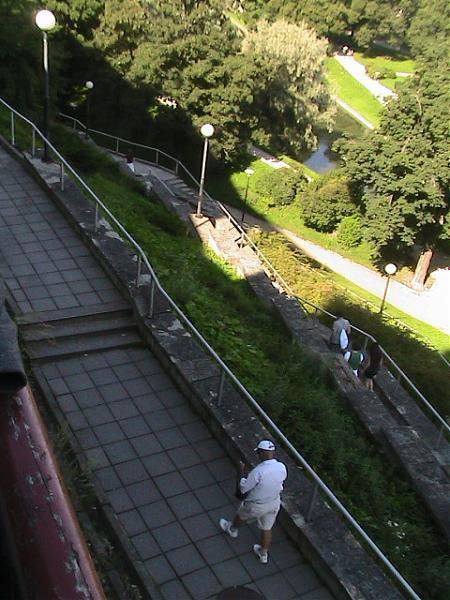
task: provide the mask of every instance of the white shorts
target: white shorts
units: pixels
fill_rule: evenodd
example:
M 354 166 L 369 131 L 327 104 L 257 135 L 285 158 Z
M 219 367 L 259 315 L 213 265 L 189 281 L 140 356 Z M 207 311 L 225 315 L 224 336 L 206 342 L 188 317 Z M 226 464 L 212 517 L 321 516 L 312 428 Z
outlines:
M 258 528 L 264 530 L 270 530 L 273 526 L 280 508 L 280 500 L 268 503 L 257 503 L 250 500 L 244 500 L 238 508 L 237 515 L 244 521 L 257 521 Z

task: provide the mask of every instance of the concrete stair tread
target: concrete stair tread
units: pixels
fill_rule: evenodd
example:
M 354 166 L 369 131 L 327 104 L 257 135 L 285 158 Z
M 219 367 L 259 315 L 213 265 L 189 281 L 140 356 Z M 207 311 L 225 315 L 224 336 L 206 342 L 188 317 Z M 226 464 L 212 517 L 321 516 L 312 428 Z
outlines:
M 59 358 L 80 355 L 92 352 L 128 347 L 144 346 L 143 342 L 137 331 L 102 332 L 100 336 L 89 334 L 73 337 L 57 338 L 50 343 L 49 340 L 36 341 L 27 343 L 26 350 L 30 360 L 42 362 L 48 360 L 53 360 L 57 357 Z
M 61 321 L 59 320 L 67 319 L 118 312 L 131 312 L 131 307 L 125 300 L 110 302 L 95 306 L 76 307 L 57 310 L 43 311 L 36 313 L 32 313 L 18 316 L 16 320 L 18 325 L 33 324 L 44 322 Z
M 111 331 L 134 329 L 136 327 L 134 322 L 127 316 L 118 316 L 109 314 L 107 315 L 99 315 L 60 320 L 49 323 L 44 323 L 29 325 L 25 325 L 21 327 L 21 337 L 26 342 L 45 340 L 68 337 L 72 337 L 85 334 L 92 334 Z

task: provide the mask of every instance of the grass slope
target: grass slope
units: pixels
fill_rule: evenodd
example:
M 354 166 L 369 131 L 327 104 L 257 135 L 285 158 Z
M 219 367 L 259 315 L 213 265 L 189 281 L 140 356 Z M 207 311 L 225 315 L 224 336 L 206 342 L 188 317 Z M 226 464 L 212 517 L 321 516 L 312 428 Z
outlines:
M 354 109 L 376 127 L 379 123 L 380 117 L 383 107 L 364 86 L 357 82 L 334 58 L 330 57 L 326 59 L 326 65 L 327 77 L 331 85 L 335 89 L 336 95 Z

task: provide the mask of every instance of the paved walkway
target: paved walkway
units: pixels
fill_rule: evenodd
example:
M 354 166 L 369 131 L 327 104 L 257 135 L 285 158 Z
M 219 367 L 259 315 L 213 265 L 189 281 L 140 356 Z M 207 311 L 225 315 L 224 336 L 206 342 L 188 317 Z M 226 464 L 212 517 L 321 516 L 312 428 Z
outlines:
M 396 281 L 391 279 L 387 296 L 387 302 L 420 320 L 429 324 L 445 332 L 450 333 L 450 305 L 448 301 L 448 296 L 444 293 L 438 294 L 432 289 L 419 293 Z M 301 250 L 311 257 L 377 297 L 382 298 L 386 285 L 386 278 L 377 273 L 338 254 L 302 238 L 283 228 L 282 233 Z
M 15 303 L 15 311 L 32 358 L 32 368 L 45 379 L 116 515 L 150 575 L 158 585 L 163 599 L 172 600 L 214 598 L 222 589 L 236 585 L 247 585 L 262 592 L 267 600 L 299 599 L 304 600 L 328 600 L 332 597 L 280 527 L 276 526 L 269 565 L 261 565 L 250 551 L 258 532 L 252 527 L 243 528 L 237 540 L 232 540 L 218 530 L 217 522 L 221 515 L 231 516 L 234 511 L 234 466 L 221 447 L 168 377 L 154 356 L 131 331 L 123 299 L 105 273 L 50 200 L 19 164 L 0 148 L 0 272 Z
M 397 96 L 392 90 L 366 75 L 366 69 L 364 65 L 355 60 L 354 56 L 349 56 L 335 55 L 334 57 L 348 73 L 366 88 L 381 104 L 385 103 L 387 99 Z

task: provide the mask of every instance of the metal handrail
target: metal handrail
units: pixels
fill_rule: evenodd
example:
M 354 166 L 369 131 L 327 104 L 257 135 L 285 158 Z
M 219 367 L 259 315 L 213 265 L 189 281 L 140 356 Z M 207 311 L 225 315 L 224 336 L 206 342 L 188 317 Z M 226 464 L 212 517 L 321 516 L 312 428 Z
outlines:
M 336 315 L 303 298 L 299 297 L 291 288 L 280 274 L 254 243 L 239 223 L 221 202 L 214 199 L 204 189 L 204 196 L 217 205 L 245 240 L 257 254 L 259 259 L 263 262 L 288 295 L 296 298 L 303 308 L 312 307 L 315 316 L 319 312 L 335 320 Z M 380 345 L 381 352 L 396 373 L 397 387 L 403 379 L 440 424 L 436 445 L 438 448 L 445 430 L 450 436 L 450 426 L 446 419 L 438 412 L 384 348 Z M 130 141 L 120 137 L 96 130 L 90 128 L 91 132 L 116 140 L 116 152 L 118 152 L 119 142 L 153 151 L 164 156 L 174 162 L 175 166 L 174 172 L 178 174 L 181 168 L 197 187 L 201 184 L 180 161 L 159 149 Z M 352 329 L 364 337 L 364 349 L 366 349 L 368 341 L 377 342 L 376 338 L 367 332 L 359 328 L 352 323 Z M 74 130 L 77 124 L 86 131 L 86 127 L 80 120 L 60 112 L 60 116 L 73 121 Z M 444 357 L 440 355 L 447 364 L 449 364 Z M 166 189 L 167 185 L 163 184 Z
M 315 486 L 307 512 L 307 520 L 311 515 L 318 488 L 322 490 L 328 499 L 338 510 L 364 541 L 409 596 L 415 600 L 421 600 L 415 591 L 378 547 L 326 484 L 322 480 L 319 476 L 252 396 L 209 344 L 193 324 L 164 289 L 160 283 L 146 255 L 139 245 L 97 196 L 56 149 L 53 145 L 32 122 L 14 109 L 0 97 L 0 103 L 11 111 L 11 115 L 16 115 L 32 127 L 34 141 L 36 133 L 50 148 L 66 168 L 82 186 L 95 202 L 96 206 L 95 215 L 95 229 L 97 229 L 99 220 L 98 205 L 106 213 L 138 253 L 137 270 L 139 276 L 141 269 L 141 261 L 145 263 L 150 275 L 150 303 L 149 318 L 153 316 L 155 286 L 167 301 L 174 311 L 194 335 L 203 347 L 219 366 L 221 370 L 220 380 L 217 394 L 217 401 L 220 405 L 226 375 L 249 402 L 265 423 L 276 435 L 283 444 L 303 467 L 315 482 Z M 61 177 L 64 177 L 64 173 L 61 169 Z M 14 135 L 12 126 L 12 138 Z M 139 279 L 136 283 L 139 287 Z

